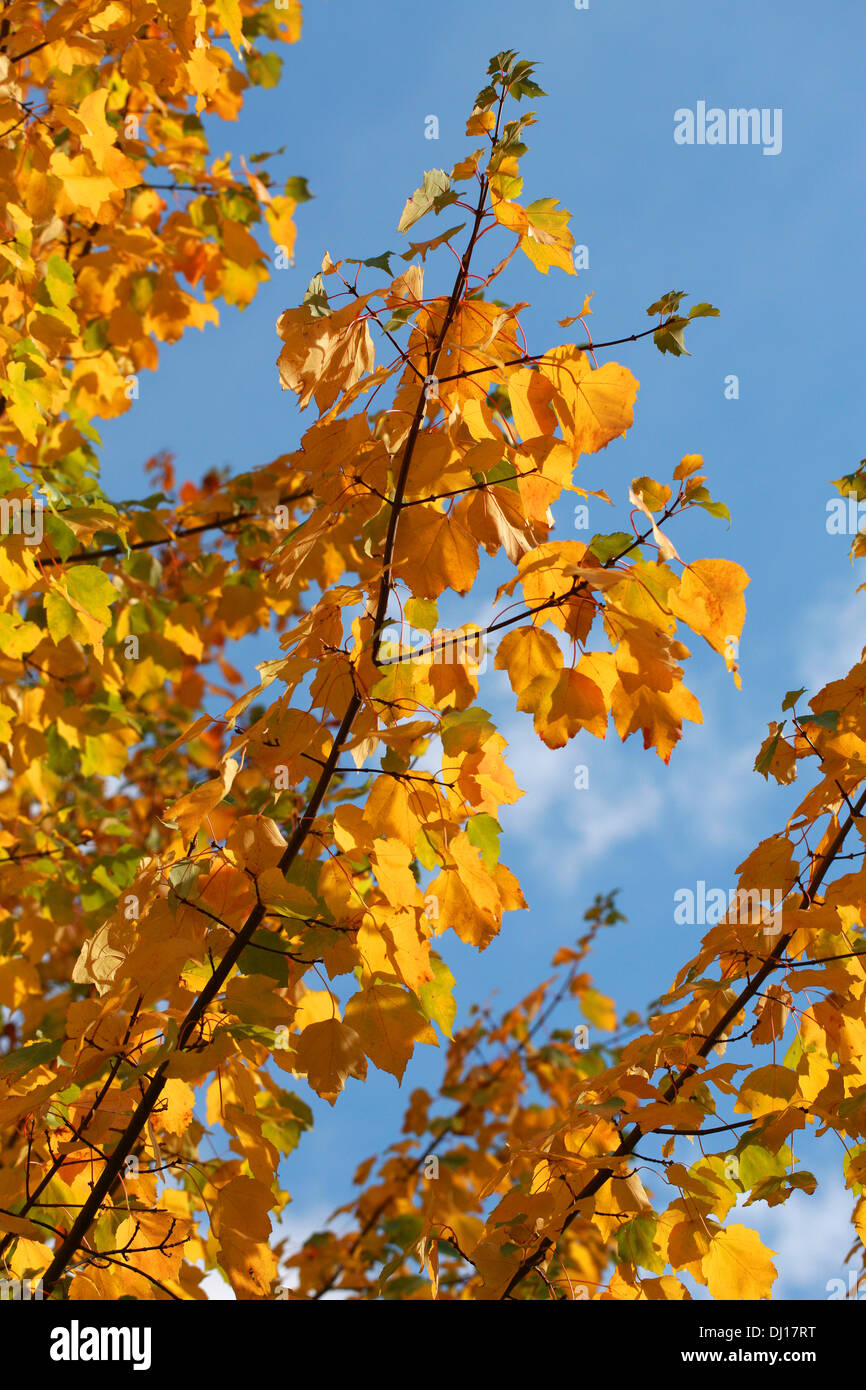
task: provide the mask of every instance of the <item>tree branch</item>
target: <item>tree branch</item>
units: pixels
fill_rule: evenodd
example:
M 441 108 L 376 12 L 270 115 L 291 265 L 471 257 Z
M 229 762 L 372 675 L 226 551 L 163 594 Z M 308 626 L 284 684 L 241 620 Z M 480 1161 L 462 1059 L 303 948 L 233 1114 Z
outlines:
M 144 1129 L 164 1087 L 170 1058 L 166 1058 L 155 1072 L 94 1187 L 43 1277 L 43 1289 L 50 1295 L 80 1247 L 102 1203 L 119 1174 L 126 1159 Z M 395 493 L 384 546 L 383 567 L 373 625 L 373 658 L 377 663 L 383 626 L 392 584 L 391 576 L 398 521 L 412 458 L 426 407 L 426 395 L 421 391 L 408 436 Z M 290 870 L 308 835 L 337 768 L 339 758 L 363 701 L 357 689 L 350 699 L 325 764 L 308 803 L 277 865 L 284 875 Z M 258 903 L 183 1020 L 173 1052 L 182 1051 L 265 916 L 265 906 Z M 470 260 L 478 235 L 488 186 L 483 180 L 475 221 L 431 359 L 431 372 L 435 369 L 466 283 Z M 503 89 L 499 113 L 506 94 Z
M 796 928 L 782 936 L 758 973 L 741 992 L 716 1024 L 699 1049 L 697 1058 L 704 1058 L 723 1037 L 728 1026 L 744 1008 L 773 970 L 796 932 Z M 846 821 L 842 824 L 825 852 L 819 859 L 810 877 L 808 888 L 802 895 L 798 910 L 806 910 L 855 822 L 855 816 L 861 815 L 866 804 L 866 791 L 864 791 Z M 540 1262 L 556 1242 L 546 1236 L 535 1251 L 524 1260 L 500 1297 L 506 1298 Z M 574 1206 L 561 1227 L 560 1237 L 578 1216 L 579 1203 L 595 1195 L 610 1180 L 611 1172 L 599 1172 L 577 1195 Z M 670 1082 L 663 1096 L 665 1102 L 673 1101 L 683 1086 L 700 1068 L 695 1060 Z M 644 1134 L 637 1123 L 611 1157 L 619 1158 L 630 1155 Z

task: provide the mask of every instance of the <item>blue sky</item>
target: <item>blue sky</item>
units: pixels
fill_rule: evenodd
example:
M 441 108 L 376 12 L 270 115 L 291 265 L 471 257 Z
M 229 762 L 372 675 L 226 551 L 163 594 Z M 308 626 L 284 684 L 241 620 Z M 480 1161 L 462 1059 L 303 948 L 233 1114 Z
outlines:
M 299 301 L 326 248 L 334 259 L 404 250 L 395 228 L 404 202 L 428 168 L 448 168 L 470 148 L 463 127 L 491 54 L 508 47 L 535 61 L 543 89 L 524 162 L 524 201 L 555 195 L 571 212 L 575 241 L 588 247 L 590 265 L 576 277 L 541 276 L 521 256 L 500 281 L 500 296 L 532 301 L 522 320 L 535 351 L 574 337 L 555 321 L 576 311 L 591 290 L 595 338 L 616 338 L 648 327 L 646 306 L 672 288 L 719 306 L 721 318 L 698 321 L 686 338 L 692 357 L 661 357 L 649 339 L 599 356 L 624 362 L 642 384 L 629 436 L 580 464 L 577 482 L 609 491 L 618 511 L 592 510 L 590 530 L 615 530 L 625 516 L 626 485 L 642 473 L 666 480 L 683 454 L 703 453 L 711 492 L 731 508 L 732 526 L 700 514 L 686 518 L 671 534 L 684 560 L 716 555 L 739 561 L 750 574 L 739 693 L 720 659 L 695 639 L 686 679 L 703 706 L 704 725 L 689 727 L 668 768 L 633 741 L 581 739 L 555 754 L 541 747 L 500 673 L 483 675 L 481 696 L 511 742 L 510 760 L 526 798 L 503 816 L 503 858 L 522 880 L 531 911 L 508 916 L 500 936 L 481 957 L 453 942 L 442 951 L 458 978 L 459 1024 L 470 1002 L 497 993 L 504 1006 L 547 975 L 550 956 L 580 933 L 582 914 L 595 892 L 617 887 L 629 923 L 601 936 L 592 964 L 598 985 L 626 1011 L 659 996 L 698 943 L 700 929 L 673 925 L 672 894 L 681 885 L 734 886 L 734 868 L 759 840 L 782 826 L 795 801 L 750 771 L 759 745 L 787 690 L 840 676 L 861 653 L 862 608 L 844 537 L 826 534 L 829 480 L 853 470 L 862 454 L 862 231 L 864 220 L 861 83 L 864 12 L 851 0 L 699 6 L 680 0 L 591 0 L 584 11 L 568 0 L 358 4 L 305 0 L 303 41 L 284 53 L 283 82 L 273 92 L 254 91 L 238 124 L 211 123 L 212 150 L 246 154 L 287 146 L 275 170 L 307 177 L 315 199 L 299 208 L 295 266 L 275 273 L 246 312 L 221 310 L 221 324 L 164 352 L 158 374 L 143 376 L 130 413 L 102 428 L 105 487 L 120 498 L 149 493 L 143 462 L 162 447 L 174 451 L 181 480 L 222 464 L 243 471 L 294 447 L 310 422 L 277 383 L 275 319 Z M 350 1087 L 334 1108 L 315 1103 L 316 1127 L 290 1161 L 291 1231 L 301 1234 L 349 1196 L 355 1163 L 397 1136 L 410 1089 L 436 1083 L 444 1056 L 428 1047 L 411 1063 L 401 1090 L 383 1073 Z M 790 1270 L 776 1295 L 822 1299 L 850 1243 L 846 1199 L 831 1189 L 825 1199 L 796 1199 L 760 1226 Z M 677 145 L 673 113 L 704 101 L 707 107 L 782 109 L 782 150 L 767 156 L 759 145 Z M 802 1149 L 817 1173 L 838 1167 L 838 1142 L 831 1138 Z M 277 653 L 277 640 L 263 636 L 240 647 L 245 670 Z M 426 287 L 451 285 L 450 257 L 428 268 Z M 558 504 L 556 534 L 574 537 L 571 501 Z M 590 789 L 575 791 L 573 769 L 580 762 L 590 767 Z M 412 237 L 429 236 L 453 223 L 428 221 Z M 439 140 L 424 139 L 427 116 L 439 117 Z M 738 377 L 739 399 L 724 397 L 728 376 Z M 455 621 L 477 616 L 453 604 Z

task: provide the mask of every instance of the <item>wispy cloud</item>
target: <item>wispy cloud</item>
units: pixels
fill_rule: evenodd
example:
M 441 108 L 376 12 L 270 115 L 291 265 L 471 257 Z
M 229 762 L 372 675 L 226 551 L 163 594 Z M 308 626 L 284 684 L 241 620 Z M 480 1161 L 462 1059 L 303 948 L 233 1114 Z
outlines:
M 774 1262 L 779 1273 L 773 1292 L 774 1299 L 826 1300 L 837 1286 L 828 1283 L 833 1280 L 842 1280 L 847 1290 L 849 1268 L 858 1268 L 856 1261 L 849 1265 L 844 1264 L 845 1256 L 856 1239 L 850 1219 L 854 1200 L 851 1192 L 846 1190 L 837 1172 L 821 1174 L 818 1189 L 813 1197 L 796 1191 L 784 1205 L 771 1208 L 761 1205 L 740 1208 L 730 1219 L 756 1230 L 765 1246 L 777 1253 Z
M 588 870 L 597 875 L 599 864 L 616 849 L 639 837 L 655 822 L 664 801 L 660 790 L 650 779 L 636 782 L 627 751 L 609 737 L 603 755 L 584 763 L 596 749 L 586 739 L 558 751 L 545 748 L 534 731 L 530 719 L 508 723 L 502 730 L 508 741 L 507 760 L 526 796 L 506 813 L 509 834 L 520 837 L 531 867 L 543 871 L 553 890 L 561 892 L 574 887 Z M 579 768 L 586 766 L 589 785 L 579 789 L 575 784 Z
M 866 636 L 866 595 L 851 592 L 850 581 L 843 589 L 841 583 L 827 587 L 822 596 L 804 607 L 798 623 L 797 662 L 799 678 L 808 688 L 808 694 L 813 694 L 830 681 L 843 677 L 860 659 Z

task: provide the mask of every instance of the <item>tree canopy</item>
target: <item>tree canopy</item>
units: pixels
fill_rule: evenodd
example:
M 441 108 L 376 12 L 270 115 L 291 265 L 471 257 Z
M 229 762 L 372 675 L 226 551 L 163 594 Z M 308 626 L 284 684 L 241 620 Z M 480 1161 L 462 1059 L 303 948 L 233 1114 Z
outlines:
M 251 84 L 271 88 L 302 23 L 295 0 L 51 5 L 11 0 L 0 25 L 2 442 L 0 573 L 0 1008 L 0 1251 L 6 1278 L 37 1279 L 52 1299 L 201 1300 L 214 1270 L 239 1298 L 674 1300 L 690 1298 L 686 1275 L 719 1300 L 769 1298 L 777 1270 L 757 1234 L 735 1218 L 738 1201 L 776 1205 L 817 1182 L 796 1163 L 795 1136 L 809 1124 L 837 1134 L 862 1265 L 864 1154 L 862 859 L 866 765 L 866 665 L 860 663 L 807 702 L 791 691 L 756 757 L 757 773 L 787 787 L 807 764 L 810 784 L 785 825 L 754 848 L 664 998 L 622 1021 L 586 968 L 595 936 L 624 920 L 610 892 L 587 906 L 584 935 L 556 952 L 549 977 L 497 1018 L 481 1007 L 456 1031 L 455 981 L 438 948 L 446 932 L 480 951 L 494 944 L 505 913 L 528 911 L 497 816 L 522 795 L 481 686 L 488 651 L 544 746 L 635 736 L 665 764 L 702 711 L 684 676 L 695 639 L 716 652 L 736 689 L 748 574 L 730 559 L 689 555 L 676 523 L 694 507 L 724 518 L 699 454 L 670 461 L 666 479 L 636 476 L 624 496 L 581 487 L 579 464 L 631 430 L 639 381 L 609 353 L 625 344 L 680 357 L 719 310 L 678 290 L 657 297 L 642 323 L 595 337 L 590 297 L 538 347 L 495 282 L 513 262 L 526 277 L 576 274 L 568 211 L 552 196 L 525 202 L 522 173 L 540 90 L 533 65 L 509 49 L 494 56 L 466 120 L 467 154 L 450 170 L 429 170 L 398 216 L 405 252 L 323 261 L 302 299 L 277 321 L 278 382 L 308 417 L 296 450 L 176 489 L 168 457 L 148 460 L 154 493 L 128 502 L 102 491 L 98 422 L 130 409 L 163 344 L 218 320 L 218 304 L 247 306 L 278 256 L 292 257 L 304 179 L 275 183 L 267 155 L 211 157 L 203 116 L 235 117 Z M 282 1228 L 294 1151 L 321 1101 L 333 1105 L 373 1068 L 408 1079 L 416 1047 L 445 1046 L 440 1093 L 411 1088 L 402 1134 L 358 1170 L 342 1223 L 290 1251 Z M 558 534 L 553 508 L 566 494 L 611 506 L 611 528 L 584 541 Z M 275 642 L 254 683 L 232 664 L 232 643 L 263 631 Z M 483 622 L 485 556 L 510 566 Z M 476 619 L 446 628 L 438 611 L 458 595 Z M 584 1022 L 563 1031 L 557 1007 L 574 1000 Z M 836 485 L 866 496 L 861 470 Z

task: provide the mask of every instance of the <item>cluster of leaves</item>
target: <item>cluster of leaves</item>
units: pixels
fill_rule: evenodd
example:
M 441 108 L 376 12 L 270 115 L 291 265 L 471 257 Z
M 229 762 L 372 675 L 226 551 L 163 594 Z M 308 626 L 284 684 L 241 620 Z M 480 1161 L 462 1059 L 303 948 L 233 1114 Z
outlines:
M 498 811 L 519 798 L 501 734 L 479 700 L 477 656 L 489 634 L 504 632 L 495 657 L 543 743 L 556 749 L 577 736 L 637 735 L 666 762 L 700 706 L 683 681 L 687 630 L 719 652 L 735 679 L 747 575 L 725 559 L 681 560 L 668 525 L 694 507 L 725 514 L 706 489 L 700 455 L 683 457 L 667 482 L 633 479 L 622 525 L 585 543 L 556 537 L 553 508 L 564 493 L 587 498 L 574 469 L 629 430 L 639 383 L 623 365 L 598 362 L 583 303 L 580 342 L 529 352 L 516 304 L 489 293 L 519 250 L 541 272 L 574 273 L 567 213 L 552 198 L 520 203 L 528 112 L 506 121 L 507 102 L 541 95 L 530 65 L 509 51 L 495 56 L 466 128 L 481 144 L 449 172 L 432 171 L 404 208 L 401 229 L 454 205 L 467 221 L 411 248 L 408 267 L 393 277 L 389 252 L 351 263 L 325 257 L 303 303 L 280 316 L 279 381 L 317 415 L 294 452 L 230 481 L 213 473 L 172 505 L 163 492 L 139 505 L 97 502 L 63 441 L 112 400 L 83 397 L 76 366 L 25 367 L 44 388 L 35 440 L 10 435 L 8 465 L 76 491 L 78 505 L 58 507 L 39 550 L 14 533 L 0 545 L 3 803 L 0 992 L 10 1046 L 0 1062 L 0 1244 L 7 1273 L 42 1276 L 47 1293 L 70 1298 L 202 1298 L 205 1271 L 220 1269 L 240 1299 L 272 1297 L 282 1278 L 300 1278 L 295 1297 L 318 1297 L 330 1288 L 413 1297 L 684 1296 L 673 1270 L 686 1269 L 721 1298 L 767 1291 L 771 1268 L 755 1237 L 723 1222 L 749 1172 L 758 1196 L 780 1201 L 795 1185 L 786 1141 L 810 1116 L 858 1137 L 862 974 L 858 960 L 859 874 L 817 893 L 861 809 L 848 801 L 862 775 L 864 669 L 817 699 L 791 742 L 772 725 L 761 769 L 790 782 L 799 757 L 818 756 L 823 776 L 788 827 L 742 864 L 740 886 L 802 893 L 796 926 L 771 946 L 759 925 L 719 924 L 638 1036 L 582 1051 L 559 1034 L 535 1043 L 558 1000 L 573 995 L 597 1029 L 615 1027 L 612 1006 L 579 970 L 597 928 L 618 920 L 612 900 L 598 901 L 577 950 L 560 952 L 561 987 L 542 986 L 494 1027 L 484 1015 L 454 1037 L 453 978 L 435 947 L 445 931 L 482 950 L 525 899 L 500 854 Z M 437 1032 L 450 1040 L 443 1092 L 458 1108 L 444 1119 L 416 1092 L 401 1141 L 357 1204 L 354 1232 L 318 1235 L 281 1271 L 282 1163 L 312 1116 L 288 1081 L 331 1103 L 372 1065 L 402 1079 L 417 1044 L 439 1045 Z M 155 58 L 148 18 L 116 38 L 120 69 L 138 48 L 217 114 L 244 82 L 224 48 L 193 41 L 211 21 L 233 40 L 269 28 L 271 7 L 221 2 L 166 12 Z M 635 1170 L 637 1142 L 655 1133 L 696 1133 L 716 1111 L 716 1091 L 748 1114 L 734 1180 L 716 1156 L 692 1172 L 663 1152 L 660 1169 L 677 1196 L 658 1214 Z M 69 245 L 70 311 L 88 314 L 85 270 L 100 237 L 112 258 L 157 256 L 122 179 L 99 205 L 94 240 Z M 440 628 L 439 600 L 477 592 L 483 552 L 512 566 L 495 599 L 510 603 L 487 627 Z M 783 1066 L 706 1065 L 756 999 L 752 1042 L 775 1044 L 791 1014 L 798 1036 Z M 88 77 L 63 45 L 94 22 L 91 8 L 59 39 L 47 19 L 28 45 L 41 87 Z M 232 299 L 238 267 L 212 190 L 207 218 L 184 234 L 220 271 L 204 291 Z M 266 627 L 276 613 L 281 650 L 246 693 L 223 651 L 227 640 Z M 681 291 L 650 308 L 655 344 L 682 352 Z M 119 13 L 109 5 L 79 47 L 103 58 Z M 458 261 L 451 292 L 426 290 L 427 259 Z M 506 238 L 506 255 L 482 274 L 473 268 L 488 236 Z M 832 993 L 804 1009 L 793 996 L 818 982 Z M 433 1152 L 448 1175 L 428 1182 L 421 1160 Z M 80 178 L 94 177 L 90 152 L 73 145 Z M 221 80 L 202 91 L 202 46 Z M 420 647 L 401 641 L 404 621 L 430 636 Z M 219 720 L 201 711 L 214 691 L 228 702 Z M 106 373 L 123 369 L 123 343 L 112 343 Z M 499 1055 L 477 1067 L 469 1055 L 485 1042 Z M 152 461 L 162 488 L 171 489 L 170 463 Z M 216 660 L 227 687 L 205 678 Z M 187 323 L 181 297 L 167 317 Z

